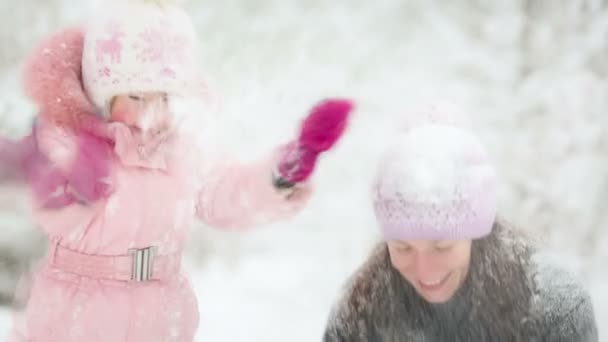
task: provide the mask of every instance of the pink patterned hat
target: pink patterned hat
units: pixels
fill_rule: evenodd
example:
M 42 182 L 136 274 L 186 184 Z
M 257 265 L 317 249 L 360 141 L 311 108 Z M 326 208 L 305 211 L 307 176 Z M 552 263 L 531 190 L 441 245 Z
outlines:
M 398 136 L 396 141 L 389 147 L 381 161 L 375 180 L 372 193 L 375 213 L 386 240 L 443 240 L 474 239 L 482 237 L 491 232 L 497 212 L 497 177 L 484 148 L 481 143 L 472 133 L 465 129 L 431 121 L 410 129 Z
M 189 92 L 203 94 L 205 85 L 197 73 L 196 42 L 196 34 L 188 14 L 176 5 L 165 4 L 161 1 L 124 1 L 113 3 L 105 3 L 86 28 L 82 65 L 83 78 L 85 90 L 95 105 L 106 112 L 109 102 L 114 96 L 131 92 L 165 92 L 172 94 L 184 95 Z

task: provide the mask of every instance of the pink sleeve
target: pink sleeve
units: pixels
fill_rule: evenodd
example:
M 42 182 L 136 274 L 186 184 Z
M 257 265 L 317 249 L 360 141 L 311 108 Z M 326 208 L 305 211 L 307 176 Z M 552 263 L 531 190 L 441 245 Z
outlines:
M 292 196 L 288 196 L 289 190 L 277 190 L 273 184 L 273 170 L 277 158 L 272 157 L 256 162 L 247 164 L 231 162 L 221 162 L 211 168 L 208 172 L 204 172 L 203 186 L 198 198 L 197 209 L 198 217 L 204 222 L 212 226 L 220 228 L 247 228 L 252 226 L 289 218 L 301 210 L 306 204 L 311 192 L 311 184 L 298 184 Z

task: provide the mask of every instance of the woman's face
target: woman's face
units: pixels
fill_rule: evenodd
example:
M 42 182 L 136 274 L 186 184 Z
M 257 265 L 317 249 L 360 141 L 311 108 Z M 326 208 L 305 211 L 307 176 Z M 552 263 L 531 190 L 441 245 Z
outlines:
M 392 265 L 416 290 L 425 300 L 431 303 L 441 303 L 449 301 L 461 286 L 466 278 L 469 269 L 471 252 L 471 240 L 410 240 L 406 241 L 391 241 L 387 242 Z
M 134 130 L 145 136 L 154 136 L 164 132 L 170 128 L 171 121 L 171 117 L 168 104 L 167 94 L 158 92 L 150 92 L 146 93 L 132 93 L 125 95 L 119 95 L 114 98 L 111 105 L 110 116 L 110 121 L 116 121 L 124 123 Z

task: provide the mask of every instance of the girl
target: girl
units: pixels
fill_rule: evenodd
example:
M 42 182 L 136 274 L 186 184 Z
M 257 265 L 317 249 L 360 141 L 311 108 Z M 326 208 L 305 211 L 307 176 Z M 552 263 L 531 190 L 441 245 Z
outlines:
M 471 341 L 564 341 L 593 342 L 599 340 L 590 298 L 579 282 L 564 270 L 541 258 L 534 246 L 518 232 L 496 218 L 496 198 L 497 178 L 484 149 L 478 139 L 466 130 L 439 121 L 422 124 L 399 136 L 382 159 L 373 189 L 373 205 L 384 240 L 352 278 L 343 297 L 337 304 L 329 320 L 324 337 L 324 342 Z M 438 116 L 436 107 L 431 114 L 436 117 L 449 117 L 444 113 Z
M 20 313 L 10 338 L 19 341 L 193 341 L 200 317 L 194 293 L 180 262 L 190 218 L 196 216 L 211 226 L 226 228 L 239 228 L 291 216 L 303 207 L 310 192 L 309 178 L 320 153 L 331 148 L 344 130 L 351 103 L 344 100 L 325 101 L 315 108 L 303 124 L 299 137 L 259 162 L 244 164 L 226 161 L 222 154 L 213 159 L 196 148 L 177 126 L 177 120 L 198 109 L 191 105 L 202 93 L 194 56 L 195 34 L 186 12 L 173 5 L 154 1 L 130 1 L 104 7 L 87 25 L 86 30 L 69 29 L 51 38 L 34 54 L 26 68 L 26 90 L 41 109 L 26 155 L 19 158 L 33 192 L 35 220 L 48 236 L 49 243 L 47 255 L 34 273 L 24 312 Z

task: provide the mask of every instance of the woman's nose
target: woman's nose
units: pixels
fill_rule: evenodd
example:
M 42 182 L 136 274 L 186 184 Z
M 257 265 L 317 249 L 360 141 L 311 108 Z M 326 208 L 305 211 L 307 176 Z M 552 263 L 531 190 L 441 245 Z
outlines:
M 425 279 L 430 276 L 436 273 L 436 263 L 432 256 L 423 253 L 419 253 L 415 258 L 414 267 L 416 274 L 419 278 Z

